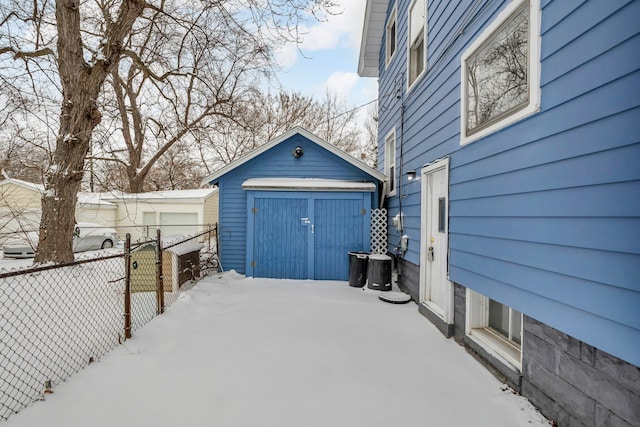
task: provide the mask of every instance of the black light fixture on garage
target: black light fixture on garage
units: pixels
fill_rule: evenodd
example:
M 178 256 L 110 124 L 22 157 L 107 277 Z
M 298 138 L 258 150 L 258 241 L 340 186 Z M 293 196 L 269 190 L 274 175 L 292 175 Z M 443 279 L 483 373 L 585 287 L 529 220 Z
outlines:
M 292 151 L 292 155 L 296 158 L 300 158 L 304 153 L 302 147 L 298 146 Z

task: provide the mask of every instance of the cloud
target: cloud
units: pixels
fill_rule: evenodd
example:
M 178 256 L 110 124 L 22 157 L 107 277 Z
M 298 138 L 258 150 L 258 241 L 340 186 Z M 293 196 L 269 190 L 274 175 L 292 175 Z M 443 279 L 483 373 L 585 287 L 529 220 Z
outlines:
M 299 26 L 302 36 L 302 41 L 298 47 L 292 43 L 284 44 L 276 53 L 276 58 L 279 65 L 283 67 L 291 67 L 296 63 L 300 56 L 298 49 L 305 55 L 313 56 L 313 51 L 327 51 L 339 48 L 346 48 L 359 49 L 360 45 L 366 0 L 343 0 L 336 15 L 328 15 L 325 21 L 317 22 L 310 26 Z
M 341 13 L 334 15 L 329 15 L 326 21 L 318 23 L 304 30 L 308 33 L 304 35 L 302 46 L 303 51 L 307 50 L 311 51 L 318 50 L 330 50 L 339 47 L 344 47 L 359 48 L 363 22 L 365 4 L 366 0 L 343 0 L 340 7 Z
M 324 90 L 331 94 L 334 94 L 343 99 L 350 99 L 352 91 L 353 91 L 359 80 L 359 76 L 354 72 L 350 72 L 338 71 L 340 72 L 335 72 L 329 76 L 324 85 Z
M 298 59 L 299 53 L 298 49 L 295 44 L 289 44 L 285 44 L 275 51 L 275 58 L 276 62 L 280 67 L 285 68 L 289 68 L 296 64 Z

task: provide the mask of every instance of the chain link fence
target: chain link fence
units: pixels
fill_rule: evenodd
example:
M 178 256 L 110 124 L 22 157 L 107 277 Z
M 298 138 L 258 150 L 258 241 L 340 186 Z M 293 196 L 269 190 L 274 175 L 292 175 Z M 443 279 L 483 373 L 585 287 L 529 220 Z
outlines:
M 206 273 L 222 270 L 217 255 L 217 227 L 210 227 L 205 231 L 188 238 L 170 242 L 163 241 L 159 230 L 155 239 L 133 244 L 127 239 L 124 250 L 107 256 L 80 260 L 64 265 L 37 266 L 13 271 L 0 271 L 0 421 L 5 420 L 51 391 L 52 387 L 101 357 L 126 339 L 174 302 L 180 294 L 191 287 Z

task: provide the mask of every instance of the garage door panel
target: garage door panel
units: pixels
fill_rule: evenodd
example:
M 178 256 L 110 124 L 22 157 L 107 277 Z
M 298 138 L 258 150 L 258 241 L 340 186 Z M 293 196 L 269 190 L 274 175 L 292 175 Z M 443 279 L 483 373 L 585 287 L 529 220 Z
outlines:
M 315 279 L 324 280 L 348 280 L 348 251 L 362 250 L 363 230 L 362 199 L 342 200 L 320 199 L 315 201 L 314 218 L 315 225 L 314 242 L 314 273 Z
M 276 198 L 256 198 L 254 205 L 254 251 L 253 269 L 256 277 L 307 279 L 308 245 L 308 226 L 302 222 L 301 218 L 307 217 L 308 199 Z

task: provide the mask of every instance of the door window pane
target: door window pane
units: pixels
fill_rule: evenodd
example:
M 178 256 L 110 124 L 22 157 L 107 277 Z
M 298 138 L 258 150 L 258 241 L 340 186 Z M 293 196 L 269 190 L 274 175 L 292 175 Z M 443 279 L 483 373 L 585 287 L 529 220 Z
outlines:
M 438 231 L 443 233 L 446 232 L 446 199 L 444 198 L 440 198 L 439 201 L 439 206 L 438 213 L 439 211 L 438 224 Z

